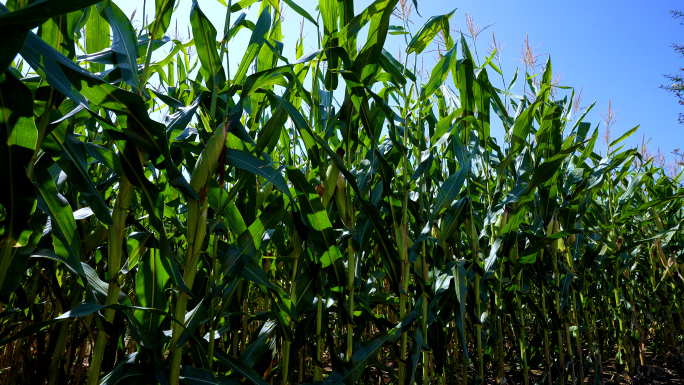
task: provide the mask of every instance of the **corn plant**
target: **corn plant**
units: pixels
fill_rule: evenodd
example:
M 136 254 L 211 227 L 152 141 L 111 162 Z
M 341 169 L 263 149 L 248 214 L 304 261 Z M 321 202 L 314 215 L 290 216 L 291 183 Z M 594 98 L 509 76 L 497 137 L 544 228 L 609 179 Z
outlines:
M 610 143 L 604 156 L 595 149 L 599 131 L 584 120 L 591 107 L 577 116 L 573 90 L 554 86 L 550 57 L 540 72 L 520 75 L 524 96 L 514 96 L 518 72 L 507 82 L 494 53 L 480 61 L 473 39 L 450 30 L 451 13 L 432 17 L 416 32 L 406 16 L 393 17 L 398 0 L 377 0 L 364 10 L 355 9 L 353 1 L 321 1 L 314 13 L 291 1 L 225 1 L 225 31 L 221 37 L 195 0 L 189 18 L 193 39 L 185 42 L 167 36 L 175 1 L 156 0 L 154 19 L 137 31 L 114 1 L 10 0 L 0 7 L 0 30 L 5 41 L 0 52 L 0 220 L 0 383 L 5 384 L 86 384 L 381 383 L 459 384 L 497 382 L 564 384 L 602 383 L 607 360 L 629 376 L 648 364 L 647 349 L 672 360 L 682 358 L 684 278 L 682 274 L 683 184 L 624 143 L 637 127 Z M 306 54 L 300 33 L 294 60 L 284 57 L 282 11 L 286 5 L 319 33 L 318 49 Z M 426 81 L 419 77 L 416 64 L 437 38 L 444 49 Z M 398 58 L 384 47 L 389 32 L 404 36 L 404 53 Z M 251 32 L 246 52 L 231 49 L 241 28 Z M 256 23 L 245 18 L 248 7 L 259 11 Z M 501 125 L 503 137 L 492 134 Z

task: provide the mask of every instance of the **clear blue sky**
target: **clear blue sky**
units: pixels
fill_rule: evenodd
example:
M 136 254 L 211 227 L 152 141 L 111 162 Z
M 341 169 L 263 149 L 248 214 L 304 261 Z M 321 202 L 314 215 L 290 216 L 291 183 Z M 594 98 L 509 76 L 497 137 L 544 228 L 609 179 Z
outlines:
M 589 106 L 595 99 L 596 105 L 586 120 L 595 125 L 602 121 L 610 98 L 613 109 L 619 110 L 619 119 L 613 127 L 615 138 L 636 125 L 641 125 L 640 130 L 627 141 L 630 146 L 639 145 L 643 135 L 651 139 L 649 150 L 669 153 L 681 147 L 684 151 L 684 125 L 677 123 L 677 114 L 684 109 L 671 94 L 658 87 L 667 81 L 662 74 L 671 73 L 684 66 L 684 58 L 680 58 L 669 46 L 674 43 L 684 44 L 684 26 L 670 16 L 669 9 L 684 9 L 684 2 L 671 0 L 642 1 L 582 0 L 559 2 L 525 0 L 521 1 L 462 0 L 458 1 L 418 0 L 419 11 L 423 18 L 414 13 L 411 30 L 415 33 L 428 17 L 447 13 L 457 7 L 450 24 L 467 34 L 466 13 L 471 14 L 475 24 L 483 27 L 493 24 L 479 35 L 477 47 L 480 54 L 486 52 L 494 31 L 498 42 L 506 43 L 501 58 L 501 69 L 509 82 L 518 67 L 523 69 L 519 52 L 527 34 L 544 64 L 547 55 L 551 54 L 554 74 L 563 73 L 560 85 L 575 87 L 577 91 L 584 85 L 581 106 Z M 291 9 L 287 9 L 285 19 L 285 57 L 293 57 L 301 17 Z M 200 5 L 221 35 L 226 9 L 218 0 L 199 0 Z M 244 29 L 230 47 L 231 57 L 231 68 L 235 69 L 244 51 L 250 32 Z M 174 15 L 180 31 L 187 35 L 191 0 L 181 0 L 180 8 Z M 129 15 L 137 8 L 134 25 L 140 28 L 143 2 L 139 0 L 114 0 Z M 307 22 L 305 26 L 305 51 L 316 49 L 315 27 Z M 404 47 L 403 38 L 392 36 L 386 43 L 386 49 L 394 54 Z M 301 0 L 296 2 L 315 18 L 317 1 Z M 432 68 L 436 53 L 427 53 L 424 59 L 426 68 Z M 361 12 L 371 1 L 355 1 L 355 13 Z M 255 21 L 259 7 L 257 2 L 247 17 Z M 147 0 L 147 14 L 153 18 L 154 1 Z M 521 94 L 522 75 L 514 88 Z M 400 24 L 399 19 L 394 19 L 393 24 Z M 605 144 L 599 147 L 605 154 Z

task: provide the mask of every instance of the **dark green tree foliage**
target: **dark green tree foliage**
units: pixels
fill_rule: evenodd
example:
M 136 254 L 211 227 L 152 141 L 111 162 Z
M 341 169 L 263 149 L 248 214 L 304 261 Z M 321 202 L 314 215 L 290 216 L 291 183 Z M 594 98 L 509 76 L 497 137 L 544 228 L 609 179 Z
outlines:
M 663 75 L 669 80 L 670 84 L 660 86 L 662 88 L 674 94 L 678 100 L 680 105 L 684 106 L 684 68 L 680 68 L 677 72 L 671 74 Z M 684 59 L 684 44 L 678 44 L 674 43 L 671 47 Z M 673 10 L 669 12 L 675 20 L 684 19 L 684 12 Z M 679 117 L 678 119 L 681 124 L 684 124 L 684 113 L 679 113 Z M 684 25 L 684 21 L 680 24 Z

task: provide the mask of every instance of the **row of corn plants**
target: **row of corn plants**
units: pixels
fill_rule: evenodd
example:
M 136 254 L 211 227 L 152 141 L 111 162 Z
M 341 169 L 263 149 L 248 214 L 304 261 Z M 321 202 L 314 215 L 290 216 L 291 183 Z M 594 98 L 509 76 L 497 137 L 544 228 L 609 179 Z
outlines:
M 630 376 L 648 364 L 647 350 L 670 359 L 681 359 L 684 316 L 682 183 L 622 143 L 636 128 L 609 144 L 604 156 L 597 148 L 598 131 L 577 110 L 571 89 L 554 86 L 550 58 L 541 72 L 505 78 L 493 52 L 480 60 L 470 38 L 451 33 L 449 14 L 432 17 L 416 32 L 408 19 L 404 0 L 377 0 L 365 9 L 356 9 L 352 0 L 321 0 L 314 13 L 291 1 L 225 0 L 225 33 L 221 37 L 195 0 L 189 18 L 193 40 L 183 42 L 167 36 L 176 1 L 154 0 L 155 16 L 138 31 L 113 1 L 8 0 L 0 9 L 0 139 L 0 384 L 198 384 L 381 383 L 460 384 L 481 383 L 598 384 L 608 362 Z M 318 49 L 306 54 L 300 33 L 294 60 L 284 55 L 282 13 L 285 5 L 318 35 Z M 438 38 L 441 45 L 438 62 L 423 80 L 415 66 Z M 389 31 L 405 39 L 401 58 L 384 48 Z M 231 49 L 239 31 L 250 38 L 245 52 Z M 493 126 L 503 126 L 504 138 L 491 135 Z M 254 23 L 245 17 L 249 8 L 259 16 Z

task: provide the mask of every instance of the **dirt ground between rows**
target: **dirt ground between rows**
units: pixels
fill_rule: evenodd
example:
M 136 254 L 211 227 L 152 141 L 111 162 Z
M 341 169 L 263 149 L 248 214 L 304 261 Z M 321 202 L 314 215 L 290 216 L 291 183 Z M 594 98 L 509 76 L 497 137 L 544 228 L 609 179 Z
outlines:
M 647 351 L 645 355 L 648 366 L 639 366 L 636 374 L 630 377 L 623 369 L 616 370 L 615 360 L 609 359 L 604 362 L 603 380 L 604 385 L 621 385 L 625 384 L 634 385 L 684 385 L 684 362 L 679 358 L 670 356 L 667 362 L 663 356 Z M 514 385 L 518 385 L 523 383 L 521 373 L 506 373 L 510 376 L 507 379 L 507 384 Z M 595 384 L 596 379 L 593 371 L 590 373 L 585 373 L 585 378 L 583 384 Z M 541 382 L 540 376 L 535 376 L 530 379 L 530 384 L 541 384 L 547 382 Z M 487 381 L 488 384 L 495 384 L 496 380 Z

